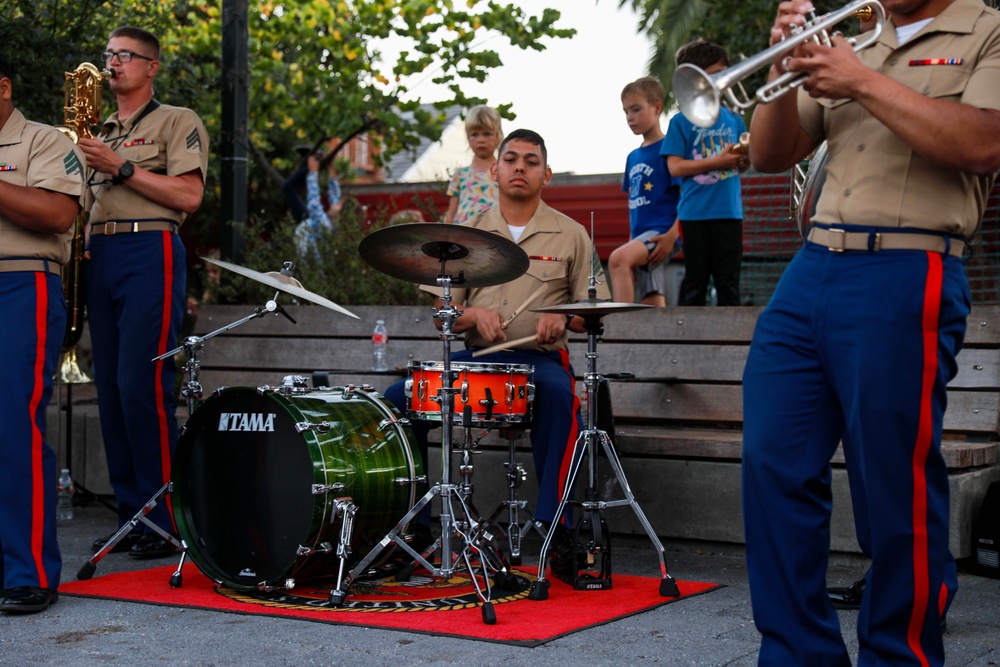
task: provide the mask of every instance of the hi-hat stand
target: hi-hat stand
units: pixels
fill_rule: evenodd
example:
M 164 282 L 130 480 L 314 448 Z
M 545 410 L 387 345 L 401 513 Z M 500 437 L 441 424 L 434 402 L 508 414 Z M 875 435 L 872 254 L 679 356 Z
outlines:
M 607 508 L 626 506 L 631 507 L 655 547 L 659 561 L 661 573 L 659 592 L 663 597 L 676 597 L 680 594 L 675 579 L 668 573 L 663 546 L 632 493 L 614 446 L 606 432 L 597 428 L 599 383 L 607 379 L 597 373 L 597 343 L 603 332 L 602 316 L 609 314 L 644 308 L 640 305 L 597 301 L 593 276 L 589 300 L 537 310 L 543 312 L 556 312 L 581 316 L 588 336 L 588 367 L 585 376 L 585 385 L 588 392 L 587 429 L 581 432 L 574 446 L 571 468 L 559 506 L 542 546 L 537 580 L 532 585 L 528 597 L 533 600 L 547 600 L 550 582 L 546 578 L 550 546 L 568 505 L 581 507 L 584 513 L 578 533 L 589 533 L 591 538 L 587 546 L 586 565 L 597 556 L 602 559 L 599 576 L 579 572 L 579 556 L 576 552 L 576 535 L 573 539 L 574 546 L 573 563 L 559 565 L 573 570 L 569 583 L 579 590 L 604 589 L 611 588 L 611 564 L 607 530 L 602 513 Z M 601 500 L 598 491 L 598 449 L 600 445 L 608 459 L 625 498 L 616 500 Z M 588 459 L 589 479 L 584 501 L 574 501 L 570 498 L 585 455 Z

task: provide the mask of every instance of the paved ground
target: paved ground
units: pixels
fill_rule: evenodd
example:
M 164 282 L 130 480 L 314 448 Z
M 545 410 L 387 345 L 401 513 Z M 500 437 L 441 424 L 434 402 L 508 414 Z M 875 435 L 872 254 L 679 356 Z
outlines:
M 748 667 L 755 664 L 758 639 L 752 621 L 742 546 L 685 542 L 666 543 L 669 570 L 676 578 L 718 582 L 726 588 L 530 648 L 385 630 L 336 626 L 300 621 L 88 599 L 65 596 L 45 613 L 20 617 L 0 615 L 0 665 L 345 665 L 446 665 L 461 664 L 548 667 L 654 664 L 696 666 L 730 665 Z M 961 573 L 960 590 L 950 614 L 946 646 L 949 665 L 984 667 L 1000 664 L 1000 580 Z M 70 581 L 90 556 L 89 543 L 114 529 L 114 515 L 100 504 L 77 509 L 76 518 L 60 526 L 65 580 Z M 658 576 L 656 555 L 646 537 L 616 537 L 613 543 L 615 572 Z M 863 573 L 866 563 L 855 555 L 834 555 L 829 574 L 830 585 L 845 585 Z M 136 561 L 123 554 L 112 554 L 100 562 L 95 576 L 174 562 L 170 560 Z M 855 612 L 841 612 L 842 627 L 854 651 Z M 529 538 L 525 562 L 534 562 L 541 541 Z M 629 511 L 621 508 L 607 512 L 613 530 L 615 512 Z M 502 606 L 497 607 L 498 622 L 503 622 Z

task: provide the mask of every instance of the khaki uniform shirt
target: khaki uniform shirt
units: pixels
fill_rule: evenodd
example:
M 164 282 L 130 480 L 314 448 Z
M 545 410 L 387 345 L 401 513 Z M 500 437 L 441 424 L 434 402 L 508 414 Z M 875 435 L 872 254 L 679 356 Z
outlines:
M 814 218 L 815 222 L 923 229 L 971 238 L 978 230 L 995 176 L 980 176 L 941 166 L 923 158 L 853 100 L 814 100 L 801 90 L 798 99 L 801 126 L 818 145 L 826 137 L 830 156 L 825 183 Z M 865 65 L 925 95 L 987 109 L 1000 109 L 1000 13 L 985 6 L 982 0 L 957 0 L 902 46 L 898 45 L 894 24 L 889 20 L 878 41 L 858 54 Z M 999 141 L 999 137 L 983 137 L 983 141 Z
M 27 120 L 16 108 L 0 130 L 0 180 L 20 186 L 40 188 L 68 195 L 79 200 L 83 192 L 83 156 L 67 136 L 50 126 Z M 67 264 L 71 252 L 72 228 L 63 234 L 55 234 L 27 229 L 10 221 L 0 214 L 0 258 L 27 258 L 51 260 L 61 264 Z
M 505 320 L 542 285 L 546 285 L 546 290 L 518 315 L 505 331 L 507 341 L 534 335 L 537 322 L 543 314 L 531 309 L 569 303 L 587 298 L 592 268 L 597 261 L 584 226 L 541 202 L 516 244 L 529 256 L 529 268 L 525 274 L 507 283 L 487 287 L 451 289 L 452 303 L 487 308 L 498 311 Z M 494 233 L 512 241 L 512 237 L 498 205 L 467 220 L 466 225 Z M 484 341 L 474 327 L 464 332 L 466 348 L 482 348 L 492 346 L 497 341 Z M 540 346 L 533 341 L 514 348 L 525 350 L 544 350 L 567 349 L 567 339 L 565 335 L 552 344 Z M 600 265 L 596 264 L 597 276 L 601 283 L 598 287 L 598 298 L 609 299 L 609 292 Z M 423 287 L 427 291 L 440 297 L 441 288 Z
M 104 122 L 99 137 L 106 144 L 119 156 L 146 170 L 174 177 L 200 168 L 203 184 L 207 174 L 209 142 L 207 131 L 201 119 L 190 109 L 165 105 L 161 105 L 143 117 L 145 106 L 124 120 L 119 119 L 117 112 Z M 91 173 L 90 186 L 90 222 L 95 225 L 106 221 L 165 220 L 181 224 L 186 217 L 184 212 L 166 207 L 149 200 L 125 184 L 113 185 L 109 174 Z

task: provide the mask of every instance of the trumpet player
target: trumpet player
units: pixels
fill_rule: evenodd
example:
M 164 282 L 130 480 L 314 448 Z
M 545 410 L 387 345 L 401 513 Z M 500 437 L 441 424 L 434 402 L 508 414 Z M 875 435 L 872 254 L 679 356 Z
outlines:
M 0 468 L 0 578 L 3 584 L 0 611 L 8 614 L 41 612 L 57 600 L 62 561 L 56 535 L 56 455 L 45 439 L 46 412 L 65 329 L 67 314 L 60 269 L 69 259 L 73 224 L 80 209 L 83 190 L 82 161 L 71 140 L 54 128 L 27 120 L 12 104 L 14 71 L 6 57 L 0 54 L 0 238 L 0 310 L 6 320 L 0 330 L 0 348 L 4 353 L 5 380 L 0 384 L 0 423 L 2 464 Z
M 858 463 L 850 482 L 868 515 L 872 562 L 858 618 L 859 665 L 944 665 L 941 621 L 957 589 L 956 565 L 949 549 L 948 471 L 939 451 L 947 383 L 955 374 L 971 299 L 964 271 L 963 250 L 980 225 L 986 199 L 1000 165 L 1000 14 L 979 0 L 884 0 L 884 30 L 870 46 L 857 52 L 847 40 L 834 35 L 831 46 L 796 39 L 793 52 L 770 63 L 770 81 L 789 71 L 801 76 L 801 89 L 757 108 L 752 119 L 750 157 L 754 168 L 766 172 L 786 171 L 826 139 L 830 150 L 825 183 L 805 244 L 788 267 L 768 307 L 759 318 L 744 374 L 743 500 L 748 569 L 755 623 L 762 636 L 759 665 L 851 665 L 836 615 L 825 590 L 831 500 L 829 462 L 840 441 Z M 772 45 L 795 34 L 813 8 L 807 0 L 780 2 L 770 36 Z
M 119 526 L 125 525 L 170 479 L 170 459 L 178 436 L 174 390 L 174 360 L 151 361 L 175 346 L 185 306 L 186 253 L 178 232 L 181 225 L 200 206 L 207 172 L 208 136 L 204 124 L 192 110 L 161 104 L 153 97 L 153 83 L 160 66 L 159 41 L 147 30 L 126 26 L 112 30 L 102 57 L 107 68 L 115 73 L 109 84 L 118 109 L 104 121 L 98 137 L 79 140 L 88 164 L 90 206 L 87 306 L 92 339 L 101 426 L 111 483 L 117 499 Z M 175 551 L 173 545 L 155 533 L 136 530 L 112 548 L 138 558 L 163 557 Z M 158 503 L 148 515 L 162 530 L 173 532 L 167 501 Z M 95 551 L 105 545 L 108 537 L 94 542 Z

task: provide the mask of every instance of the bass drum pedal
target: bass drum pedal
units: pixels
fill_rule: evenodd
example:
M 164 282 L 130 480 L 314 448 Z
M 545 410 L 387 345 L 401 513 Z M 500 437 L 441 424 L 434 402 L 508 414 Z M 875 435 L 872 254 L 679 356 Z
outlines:
M 612 588 L 612 568 L 610 532 L 600 512 L 596 510 L 589 510 L 584 513 L 571 536 L 556 547 L 552 553 L 551 574 L 576 590 L 608 590 Z

